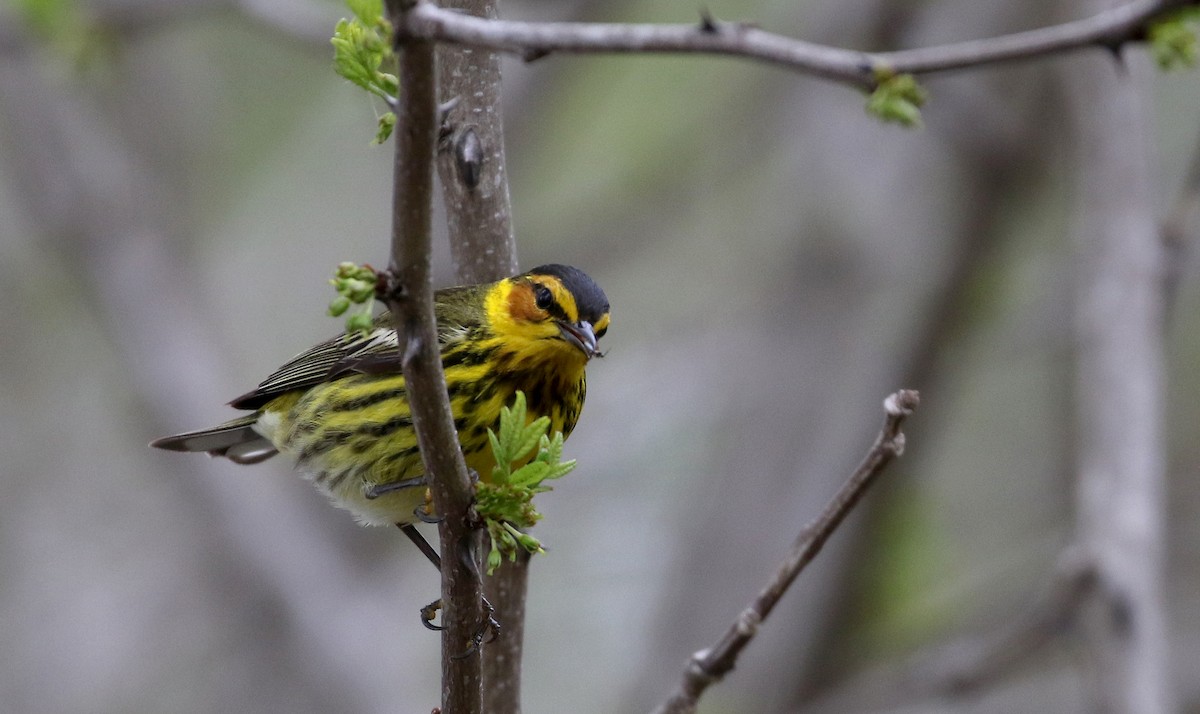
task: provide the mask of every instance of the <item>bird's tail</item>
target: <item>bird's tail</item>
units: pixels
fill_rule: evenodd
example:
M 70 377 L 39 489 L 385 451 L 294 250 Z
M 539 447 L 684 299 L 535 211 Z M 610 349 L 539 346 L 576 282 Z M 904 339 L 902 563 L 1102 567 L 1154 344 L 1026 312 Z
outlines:
M 260 462 L 276 454 L 277 450 L 271 442 L 254 428 L 259 416 L 257 413 L 235 419 L 213 428 L 164 437 L 151 442 L 150 446 L 163 449 L 184 452 L 206 452 L 213 456 L 222 456 L 240 464 L 251 464 Z

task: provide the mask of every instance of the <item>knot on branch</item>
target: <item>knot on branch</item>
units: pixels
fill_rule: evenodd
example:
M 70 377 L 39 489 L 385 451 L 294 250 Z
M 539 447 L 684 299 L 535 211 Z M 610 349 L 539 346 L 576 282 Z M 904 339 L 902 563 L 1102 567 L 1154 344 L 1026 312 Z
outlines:
M 753 637 L 757 632 L 758 628 L 762 621 L 762 615 L 752 608 L 746 608 L 739 616 L 736 625 L 738 634 L 748 637 Z
M 688 681 L 702 689 L 720 680 L 722 676 L 710 670 L 711 664 L 712 650 L 707 648 L 694 652 L 689 661 L 686 676 Z
M 454 142 L 454 155 L 456 168 L 459 179 L 468 190 L 473 190 L 477 188 L 482 176 L 484 157 L 483 145 L 474 129 L 466 128 Z
M 378 272 L 376 276 L 375 293 L 376 299 L 390 306 L 394 303 L 401 303 L 407 300 L 409 296 L 409 292 L 394 269 L 389 268 Z

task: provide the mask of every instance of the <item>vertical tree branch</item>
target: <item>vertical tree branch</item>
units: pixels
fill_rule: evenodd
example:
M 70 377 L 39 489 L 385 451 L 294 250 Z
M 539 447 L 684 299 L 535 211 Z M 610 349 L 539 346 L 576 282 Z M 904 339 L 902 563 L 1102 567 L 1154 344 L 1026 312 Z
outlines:
M 471 644 L 482 623 L 480 576 L 469 547 L 473 531 L 466 518 L 473 496 L 450 410 L 438 346 L 431 277 L 431 206 L 433 191 L 433 160 L 436 147 L 436 86 L 434 46 L 428 41 L 397 42 L 400 94 L 398 103 L 394 173 L 392 250 L 388 285 L 381 291 L 395 317 L 399 346 L 411 409 L 435 507 L 442 518 L 439 527 L 442 562 L 443 635 L 442 640 L 442 711 L 446 714 L 475 714 L 481 711 L 481 675 L 479 651 Z M 403 0 L 387 0 L 388 15 L 396 26 L 412 4 Z
M 457 279 L 461 285 L 494 281 L 518 272 L 506 167 L 501 96 L 500 54 L 480 48 L 445 46 L 437 48 L 440 100 L 448 109 L 442 124 L 437 163 Z M 506 714 L 520 713 L 524 624 L 529 558 L 525 555 L 515 562 L 504 561 L 492 576 L 484 577 L 484 589 L 502 629 L 498 637 L 483 648 L 483 702 L 485 711 Z M 495 19 L 498 15 L 497 0 L 449 0 L 443 5 L 474 16 Z
M 1154 219 L 1145 116 L 1135 85 L 1141 68 L 1114 61 L 1112 57 L 1097 57 L 1070 66 L 1069 83 L 1078 166 L 1077 291 L 1076 334 L 1077 338 L 1076 417 L 1078 432 L 1078 540 L 1098 570 L 1098 592 L 1081 614 L 1095 711 L 1117 714 L 1160 714 L 1174 710 L 1168 688 L 1163 559 L 1165 530 L 1163 416 L 1164 359 L 1163 348 L 1163 250 Z
M 517 273 L 517 263 L 504 149 L 501 95 L 500 54 L 488 50 L 457 46 L 443 46 L 438 49 L 440 98 L 448 107 L 437 164 L 442 184 L 452 251 L 459 280 L 464 284 L 489 282 Z M 494 20 L 498 13 L 496 0 L 448 0 L 443 7 Z

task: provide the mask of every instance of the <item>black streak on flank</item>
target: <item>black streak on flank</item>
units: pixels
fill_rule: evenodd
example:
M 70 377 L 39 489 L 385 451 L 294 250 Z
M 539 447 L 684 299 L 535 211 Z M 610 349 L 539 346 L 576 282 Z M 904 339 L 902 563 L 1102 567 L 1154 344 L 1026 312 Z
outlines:
M 406 395 L 406 389 L 402 387 L 374 392 L 341 402 L 335 402 L 329 406 L 329 411 L 335 412 L 356 411 L 383 402 L 395 399 L 403 399 Z
M 355 433 L 379 438 L 389 435 L 400 429 L 412 427 L 413 423 L 411 417 L 407 415 L 400 415 L 391 418 L 384 422 L 375 422 L 365 424 L 357 428 Z

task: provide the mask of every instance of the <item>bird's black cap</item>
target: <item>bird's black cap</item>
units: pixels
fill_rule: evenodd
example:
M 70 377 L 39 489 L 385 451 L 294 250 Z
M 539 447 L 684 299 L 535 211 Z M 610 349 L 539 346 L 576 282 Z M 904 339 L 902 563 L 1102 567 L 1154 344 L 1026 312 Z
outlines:
M 557 264 L 548 264 L 534 268 L 526 273 L 531 276 L 544 275 L 557 277 L 574 297 L 580 318 L 594 324 L 604 315 L 609 312 L 609 301 L 602 289 L 597 285 L 593 279 L 581 270 L 572 266 Z

